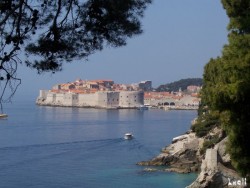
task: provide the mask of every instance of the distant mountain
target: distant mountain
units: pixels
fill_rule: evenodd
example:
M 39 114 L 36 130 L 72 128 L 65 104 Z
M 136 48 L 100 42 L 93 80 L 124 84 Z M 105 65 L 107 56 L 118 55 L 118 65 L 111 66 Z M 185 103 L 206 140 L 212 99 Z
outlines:
M 156 87 L 156 91 L 167 91 L 171 92 L 172 91 L 176 92 L 180 90 L 179 89 L 180 87 L 182 91 L 183 91 L 187 89 L 187 86 L 193 85 L 198 86 L 202 86 L 203 82 L 204 81 L 200 78 L 190 78 L 186 79 L 181 79 L 181 80 L 170 83 L 164 84 L 165 85 L 160 85 L 157 89 Z

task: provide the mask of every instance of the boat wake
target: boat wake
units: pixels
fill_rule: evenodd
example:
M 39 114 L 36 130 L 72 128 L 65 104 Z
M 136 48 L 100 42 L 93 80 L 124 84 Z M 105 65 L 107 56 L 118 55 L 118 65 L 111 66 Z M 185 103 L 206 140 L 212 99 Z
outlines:
M 20 146 L 6 147 L 0 148 L 0 172 L 4 172 L 5 170 L 15 168 L 19 166 L 40 165 L 48 163 L 51 161 L 69 161 L 75 160 L 80 161 L 84 161 L 83 164 L 87 161 L 91 161 L 91 159 L 96 158 L 97 161 L 101 161 L 116 155 L 118 150 L 119 155 L 130 157 L 135 157 L 136 159 L 145 158 L 145 156 L 153 156 L 152 152 L 142 143 L 140 143 L 138 139 L 133 139 L 128 142 L 123 139 L 125 138 L 116 138 L 112 139 L 91 140 L 85 141 L 77 141 L 58 143 L 44 144 L 28 145 Z M 9 159 L 7 164 L 5 159 Z M 117 156 L 118 159 L 122 156 Z
M 61 146 L 74 145 L 88 143 L 95 143 L 99 142 L 110 143 L 114 142 L 114 143 L 118 142 L 122 142 L 122 138 L 116 138 L 112 139 L 108 139 L 92 140 L 77 141 L 67 142 L 51 143 L 46 144 L 42 144 L 26 145 L 14 146 L 4 147 L 0 148 L 0 151 L 11 150 L 26 149 L 39 148 L 46 147 Z
M 40 161 L 53 159 L 58 158 L 58 159 L 69 156 L 68 157 L 76 155 L 86 157 L 93 154 L 101 152 L 105 147 L 114 147 L 118 143 L 124 142 L 122 138 L 117 138 L 113 139 L 92 140 L 86 141 L 76 141 L 60 143 L 42 144 L 30 145 L 18 146 L 8 147 L 4 147 L 0 148 L 0 154 L 1 152 L 0 161 L 0 171 L 4 171 L 4 169 L 14 167 L 14 168 L 19 165 L 25 165 L 34 163 L 38 163 Z M 5 159 L 9 159 L 7 164 Z

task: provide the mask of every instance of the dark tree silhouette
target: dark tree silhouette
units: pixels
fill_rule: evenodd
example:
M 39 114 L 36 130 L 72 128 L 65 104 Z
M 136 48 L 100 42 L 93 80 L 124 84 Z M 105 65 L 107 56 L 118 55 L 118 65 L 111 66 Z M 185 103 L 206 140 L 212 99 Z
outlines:
M 219 120 L 227 134 L 229 139 L 227 149 L 230 155 L 233 165 L 242 176 L 247 178 L 250 184 L 250 150 L 249 146 L 250 138 L 250 91 L 250 16 L 250 0 L 221 0 L 224 8 L 229 18 L 228 32 L 228 44 L 223 47 L 222 54 L 221 56 L 210 60 L 208 64 L 205 66 L 203 79 L 204 81 L 201 97 L 203 102 L 206 106 L 206 114 L 217 112 L 219 115 Z
M 117 47 L 125 45 L 127 39 L 142 32 L 140 21 L 147 6 L 152 0 L 1 0 L 0 3 L 0 86 L 0 103 L 10 100 L 17 88 L 21 83 L 21 79 L 17 77 L 17 73 L 18 65 L 22 63 L 35 70 L 39 73 L 50 72 L 54 73 L 61 70 L 63 63 L 72 61 L 78 59 L 86 59 L 90 55 L 101 50 L 106 46 Z M 8 88 L 10 91 L 5 99 L 3 96 Z M 25 56 L 21 55 L 25 52 Z

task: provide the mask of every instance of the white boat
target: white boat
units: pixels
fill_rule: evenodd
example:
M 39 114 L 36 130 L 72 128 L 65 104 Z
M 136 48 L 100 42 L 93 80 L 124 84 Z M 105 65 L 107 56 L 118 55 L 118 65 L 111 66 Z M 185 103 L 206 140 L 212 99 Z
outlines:
M 124 135 L 124 139 L 129 140 L 133 138 L 133 137 L 132 133 L 127 133 Z
M 6 114 L 0 114 L 0 119 L 3 118 L 7 118 L 9 116 Z

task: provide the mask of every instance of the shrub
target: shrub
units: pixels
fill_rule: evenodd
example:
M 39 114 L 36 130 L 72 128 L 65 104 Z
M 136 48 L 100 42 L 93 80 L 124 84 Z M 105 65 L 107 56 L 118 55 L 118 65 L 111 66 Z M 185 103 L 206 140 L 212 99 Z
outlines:
M 192 132 L 193 130 L 196 134 L 196 136 L 201 137 L 205 136 L 211 130 L 215 127 L 220 125 L 219 117 L 219 113 L 217 112 L 206 112 L 208 113 L 200 114 L 199 116 L 196 122 L 196 123 L 191 126 Z

